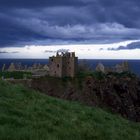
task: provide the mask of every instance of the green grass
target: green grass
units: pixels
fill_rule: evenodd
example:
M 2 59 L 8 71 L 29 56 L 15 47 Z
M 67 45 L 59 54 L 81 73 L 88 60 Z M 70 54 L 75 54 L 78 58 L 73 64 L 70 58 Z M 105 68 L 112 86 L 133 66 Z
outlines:
M 0 140 L 140 140 L 140 124 L 136 123 L 130 122 L 120 117 L 106 112 L 100 109 L 88 107 L 84 105 L 74 102 L 65 101 L 58 99 L 46 96 L 35 91 L 24 87 L 20 85 L 12 85 L 4 81 L 0 81 Z

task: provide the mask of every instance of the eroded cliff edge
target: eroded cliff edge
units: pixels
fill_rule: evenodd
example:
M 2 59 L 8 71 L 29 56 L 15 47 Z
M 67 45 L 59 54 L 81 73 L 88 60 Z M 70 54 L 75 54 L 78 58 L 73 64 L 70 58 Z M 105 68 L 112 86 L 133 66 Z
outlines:
M 99 78 L 95 78 L 95 77 L 91 75 L 87 75 L 82 77 L 77 77 L 72 79 L 70 78 L 60 78 L 46 77 L 37 79 L 33 79 L 30 85 L 30 87 L 40 91 L 48 95 L 58 97 L 64 99 L 76 101 L 79 101 L 88 105 L 93 106 L 97 106 L 102 108 L 107 109 L 115 113 L 118 113 L 129 120 L 136 121 L 140 122 L 140 80 L 138 77 L 130 75 L 120 75 L 122 76 L 114 75 L 111 74 L 104 77 Z

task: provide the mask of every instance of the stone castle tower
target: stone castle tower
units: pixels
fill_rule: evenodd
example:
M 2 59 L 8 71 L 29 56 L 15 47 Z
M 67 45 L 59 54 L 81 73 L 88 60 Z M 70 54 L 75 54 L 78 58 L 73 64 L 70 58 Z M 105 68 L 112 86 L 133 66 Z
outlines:
M 53 56 L 49 58 L 49 74 L 50 76 L 59 77 L 74 77 L 77 71 L 78 65 L 78 57 L 75 57 L 75 52 L 57 52 L 56 56 Z

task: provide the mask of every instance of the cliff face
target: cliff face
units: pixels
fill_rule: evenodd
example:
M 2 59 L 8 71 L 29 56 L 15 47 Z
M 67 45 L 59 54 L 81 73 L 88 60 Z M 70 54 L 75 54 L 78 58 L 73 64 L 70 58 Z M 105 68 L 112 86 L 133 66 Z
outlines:
M 83 79 L 64 79 L 52 78 L 34 79 L 32 82 L 31 87 L 49 95 L 69 100 L 79 101 L 83 103 L 85 103 L 92 106 L 96 106 L 107 109 L 111 110 L 112 112 L 121 114 L 124 117 L 129 119 L 130 120 L 135 121 L 139 121 L 140 123 L 140 81 L 137 77 L 133 78 L 123 77 L 120 78 L 112 76 L 101 80 L 96 79 L 91 76 L 87 76 Z

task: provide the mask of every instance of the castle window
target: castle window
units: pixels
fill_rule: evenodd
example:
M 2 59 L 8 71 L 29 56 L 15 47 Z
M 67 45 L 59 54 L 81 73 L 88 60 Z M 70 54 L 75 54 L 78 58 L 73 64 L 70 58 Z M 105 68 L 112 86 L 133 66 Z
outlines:
M 59 64 L 57 64 L 57 68 L 59 68 Z

